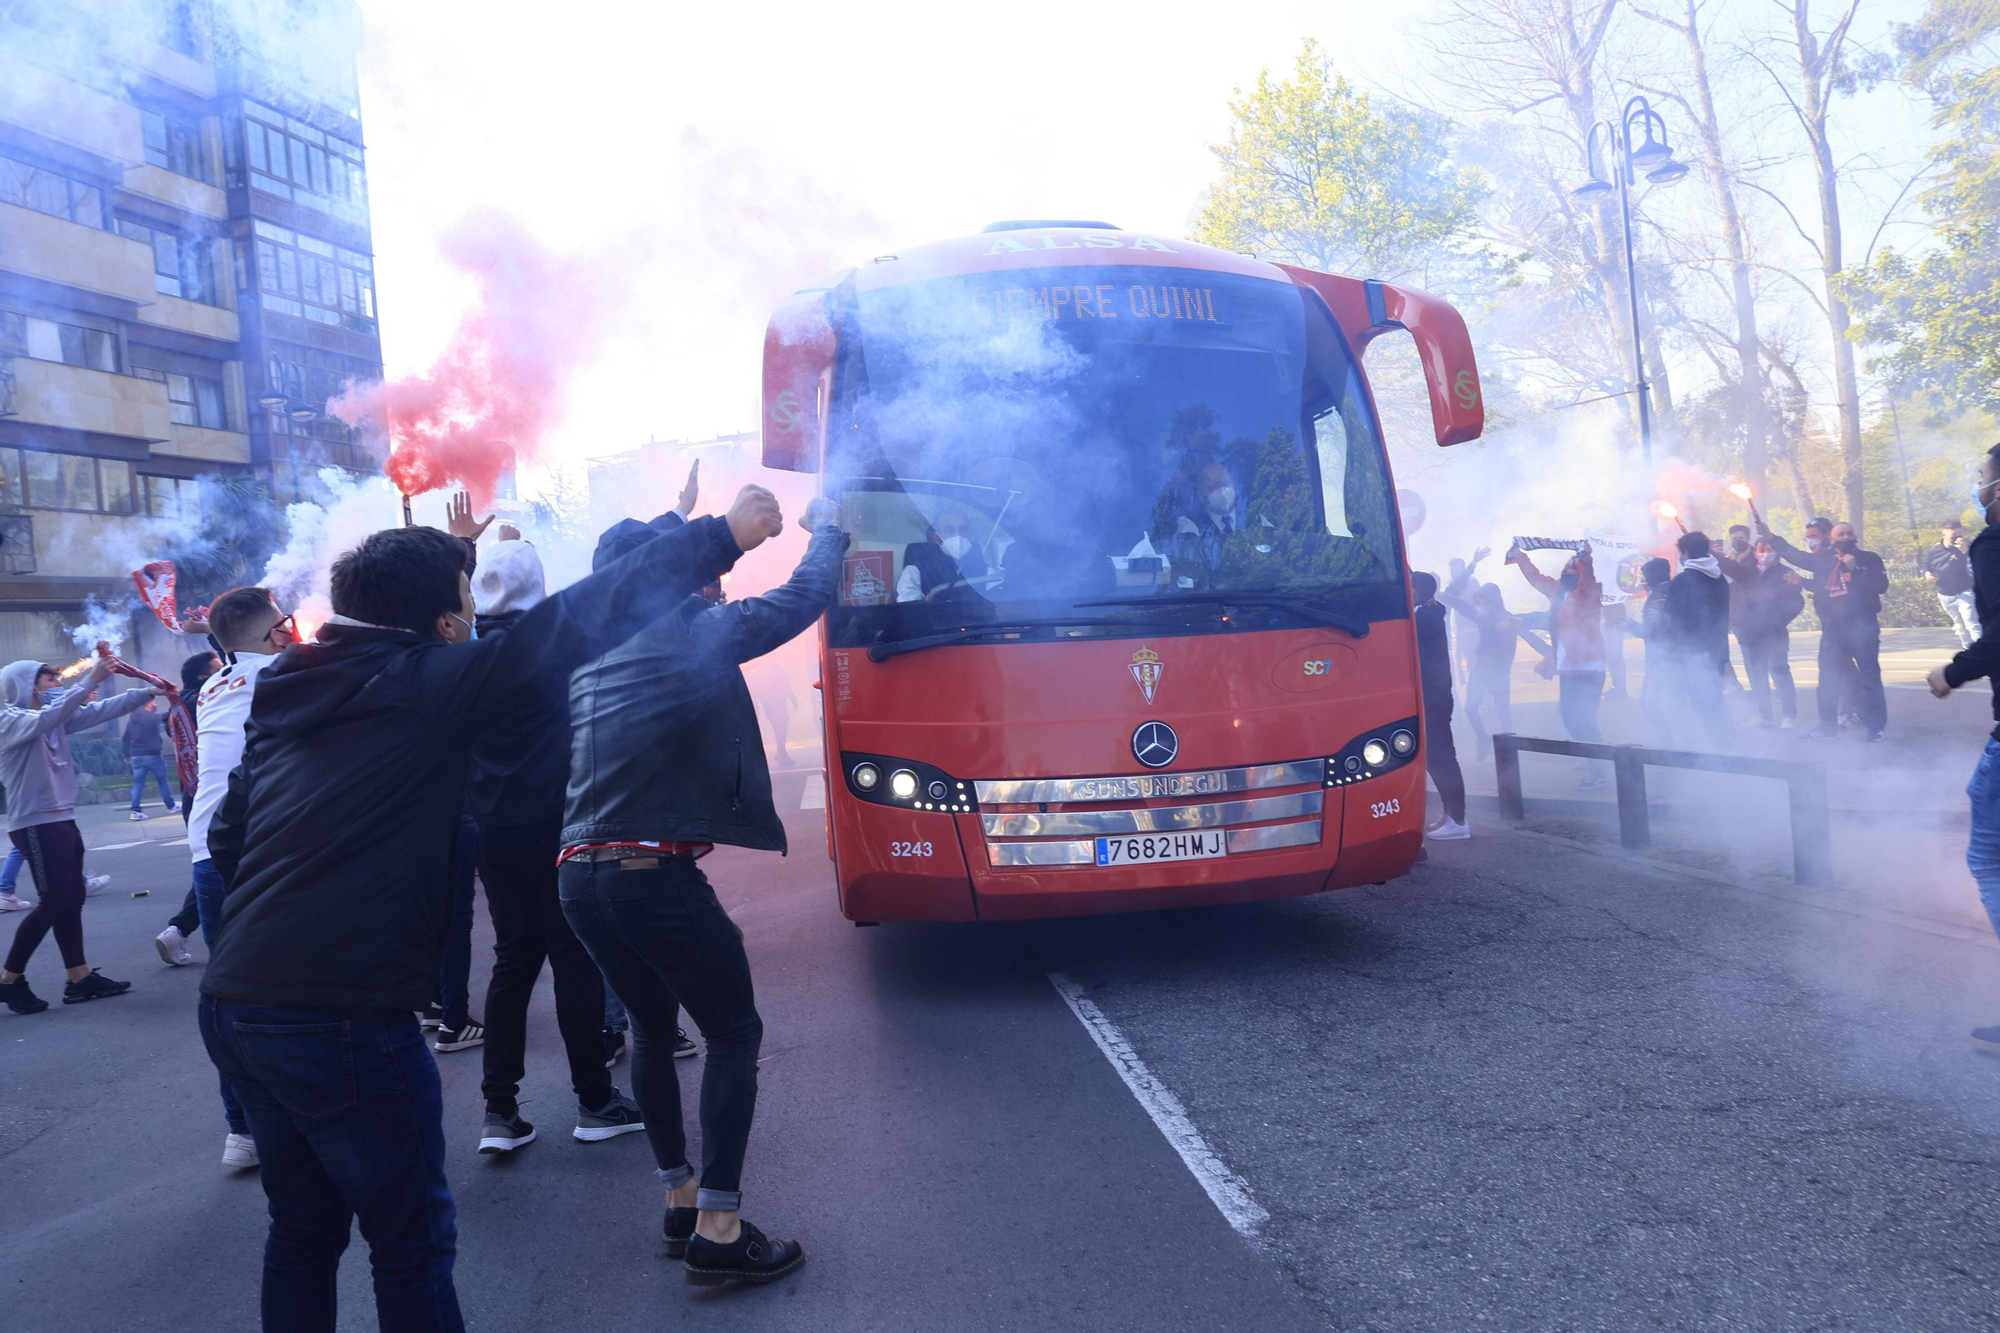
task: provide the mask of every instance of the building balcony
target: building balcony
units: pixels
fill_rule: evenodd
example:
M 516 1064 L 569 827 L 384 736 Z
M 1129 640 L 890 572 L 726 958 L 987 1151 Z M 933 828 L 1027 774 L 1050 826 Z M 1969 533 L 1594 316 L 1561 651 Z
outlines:
M 145 162 L 140 114 L 135 106 L 52 72 L 17 60 L 10 60 L 6 78 L 0 80 L 0 119 L 51 140 L 81 149 L 111 163 L 134 166 Z M 32 51 L 44 38 L 12 22 L 0 20 L 0 51 Z
M 15 421 L 152 441 L 171 440 L 173 428 L 165 385 L 156 381 L 19 356 L 13 363 L 17 383 L 14 397 Z
M 227 196 L 221 189 L 150 164 L 125 170 L 122 186 L 126 191 L 165 203 L 180 211 L 218 219 L 227 219 Z
M 111 53 L 118 59 L 165 84 L 205 100 L 212 99 L 216 92 L 215 68 L 198 59 L 184 55 L 167 47 L 123 31 L 113 32 L 110 41 Z
M 240 326 L 237 314 L 233 311 L 165 294 L 153 294 L 137 313 L 137 321 L 232 344 L 240 340 Z
M 0 270 L 104 294 L 138 303 L 150 303 L 156 299 L 152 251 L 144 243 L 11 204 L 0 204 Z
M 250 439 L 247 434 L 171 423 L 168 440 L 152 444 L 152 454 L 169 455 L 208 461 L 247 465 L 251 462 Z

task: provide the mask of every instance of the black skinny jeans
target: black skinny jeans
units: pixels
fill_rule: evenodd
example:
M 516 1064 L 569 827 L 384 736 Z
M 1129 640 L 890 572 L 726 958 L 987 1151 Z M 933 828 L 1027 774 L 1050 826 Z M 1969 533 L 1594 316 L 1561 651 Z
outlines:
M 81 914 L 86 894 L 83 869 L 84 843 L 75 821 L 65 820 L 12 831 L 9 838 L 24 856 L 37 890 L 37 905 L 22 918 L 4 964 L 4 970 L 18 974 L 25 972 L 27 961 L 52 929 L 65 968 L 85 967 Z
M 742 933 L 720 905 L 708 881 L 691 856 L 672 856 L 635 870 L 632 862 L 569 860 L 559 872 L 559 890 L 565 916 L 628 1011 L 632 1023 L 634 1095 L 643 1112 L 662 1181 L 674 1188 L 690 1179 L 678 1076 L 674 1067 L 677 1006 L 686 1010 L 707 1043 L 699 1108 L 704 1153 L 697 1207 L 725 1211 L 740 1210 L 742 1166 L 754 1113 L 758 1058 L 762 1034 Z
M 553 977 L 557 1023 L 566 1049 L 574 1091 L 582 1107 L 597 1111 L 613 1096 L 613 1080 L 605 1068 L 601 1036 L 604 996 L 602 974 L 567 922 L 558 898 L 556 858 L 560 849 L 560 815 L 540 822 L 519 826 L 480 826 L 478 837 L 479 876 L 485 888 L 495 939 L 495 959 L 485 1003 L 486 1042 L 483 1051 L 483 1092 L 489 1110 L 513 1115 L 524 1070 L 527 1015 L 531 997 L 546 958 Z
M 1438 791 L 1442 810 L 1446 817 L 1463 825 L 1466 817 L 1466 790 L 1451 728 L 1454 701 L 1449 690 L 1435 691 L 1426 689 L 1424 693 L 1423 717 L 1425 728 L 1427 770 Z

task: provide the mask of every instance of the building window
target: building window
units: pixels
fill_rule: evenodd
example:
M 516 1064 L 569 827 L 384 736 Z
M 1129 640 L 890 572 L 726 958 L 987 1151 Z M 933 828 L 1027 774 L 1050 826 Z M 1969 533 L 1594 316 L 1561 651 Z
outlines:
M 108 225 L 100 191 L 96 186 L 64 175 L 8 158 L 0 158 L 0 202 L 28 208 L 56 217 L 101 229 Z
M 145 156 L 148 162 L 178 174 L 205 182 L 210 180 L 205 164 L 200 131 L 198 126 L 149 111 L 141 111 L 142 131 Z
M 148 367 L 135 367 L 132 374 L 166 385 L 170 407 L 170 417 L 173 423 L 219 430 L 228 428 L 222 385 L 218 380 Z
M 19 508 L 25 505 L 20 451 L 12 448 L 0 448 L 0 503 Z
M 199 482 L 191 478 L 177 478 L 141 473 L 138 479 L 142 487 L 143 512 L 151 517 L 194 523 L 200 519 Z
M 119 370 L 118 347 L 116 337 L 109 332 L 30 317 L 25 320 L 26 354 L 32 358 L 115 373 Z
M 256 103 L 246 103 L 242 131 L 251 184 L 267 192 L 354 220 L 366 220 L 366 203 L 362 148 Z
M 120 234 L 148 245 L 153 253 L 157 292 L 213 305 L 220 305 L 215 282 L 210 240 L 203 236 L 179 234 L 121 215 L 116 223 Z
M 259 280 L 264 307 L 324 324 L 372 333 L 376 328 L 371 258 L 308 235 L 258 220 L 254 222 Z

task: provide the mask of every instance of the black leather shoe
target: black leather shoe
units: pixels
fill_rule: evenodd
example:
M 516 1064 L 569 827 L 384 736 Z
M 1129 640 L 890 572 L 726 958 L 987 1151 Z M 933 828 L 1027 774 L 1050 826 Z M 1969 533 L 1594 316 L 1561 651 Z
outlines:
M 666 1210 L 663 1226 L 663 1236 L 667 1257 L 680 1258 L 685 1255 L 690 1238 L 694 1235 L 698 1210 L 692 1207 L 683 1208 L 670 1205 Z
M 685 1256 L 685 1280 L 689 1285 L 716 1286 L 732 1280 L 760 1284 L 774 1281 L 790 1274 L 803 1264 L 803 1248 L 795 1241 L 770 1241 L 753 1225 L 743 1221 L 738 1240 L 725 1246 L 696 1234 L 689 1240 Z

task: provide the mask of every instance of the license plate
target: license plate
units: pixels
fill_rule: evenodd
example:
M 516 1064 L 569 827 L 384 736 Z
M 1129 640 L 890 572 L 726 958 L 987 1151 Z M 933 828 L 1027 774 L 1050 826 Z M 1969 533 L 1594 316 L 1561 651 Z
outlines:
M 1218 858 L 1227 855 L 1226 831 L 1218 829 L 1197 832 L 1142 834 L 1097 838 L 1096 843 L 1096 865 L 1109 866 L 1142 863 L 1156 863 Z

